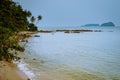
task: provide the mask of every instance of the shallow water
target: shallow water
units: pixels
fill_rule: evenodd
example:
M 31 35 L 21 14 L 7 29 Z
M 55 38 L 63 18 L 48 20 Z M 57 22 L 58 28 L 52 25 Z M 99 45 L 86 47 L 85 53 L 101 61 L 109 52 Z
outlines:
M 53 34 L 49 33 L 39 33 L 37 34 L 41 36 L 39 37 L 32 37 L 28 39 L 28 43 L 24 45 L 26 49 L 24 53 L 24 54 L 19 55 L 21 56 L 25 59 L 23 60 L 27 65 L 26 67 L 35 74 L 34 80 L 120 80 L 120 38 L 119 36 L 120 32 L 120 28 L 111 28 L 103 29 L 102 27 L 103 32 L 95 32 L 75 33 L 70 33 L 70 34 L 58 32 Z

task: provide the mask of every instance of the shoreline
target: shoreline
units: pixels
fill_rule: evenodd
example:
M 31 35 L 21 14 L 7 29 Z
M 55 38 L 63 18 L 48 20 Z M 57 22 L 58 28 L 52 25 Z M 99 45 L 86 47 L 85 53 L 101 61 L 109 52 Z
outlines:
M 27 77 L 29 76 L 24 75 L 26 74 L 18 68 L 17 65 L 11 62 L 12 63 L 4 61 L 0 61 L 0 80 L 31 80 Z
M 23 66 L 22 63 L 22 62 L 15 63 L 13 62 L 9 63 L 11 62 L 1 61 L 0 62 L 0 80 L 32 80 L 32 77 L 29 76 L 33 74 L 28 71 L 30 70 L 25 69 L 26 67 L 25 68 L 26 63 L 25 66 L 23 61 Z M 35 34 L 40 32 L 41 33 L 51 33 L 55 31 L 52 30 L 40 30 L 35 32 L 29 31 L 23 31 L 19 32 L 15 37 L 14 35 L 14 39 L 20 41 L 20 42 L 23 41 L 23 42 L 27 40 L 27 38 L 31 37 L 32 34 Z M 100 30 L 94 31 L 96 30 L 57 30 L 54 32 L 59 32 L 70 33 L 74 33 L 89 32 L 102 32 Z M 30 75 L 28 74 L 26 73 L 30 73 Z M 22 65 L 22 66 L 21 68 L 20 65 Z
M 21 63 L 22 65 L 21 61 L 19 62 L 20 61 L 16 62 L 12 61 L 13 62 L 8 62 L 3 60 L 1 61 L 0 62 L 0 80 L 32 80 L 31 77 L 26 74 L 23 69 L 20 68 Z M 32 34 L 36 34 L 37 32 L 38 31 L 31 32 L 33 31 L 22 31 L 18 33 L 11 38 L 15 39 L 17 41 L 22 42 L 20 41 L 25 41 L 26 39 L 27 38 L 31 37 Z M 25 66 L 22 67 L 25 68 Z M 26 70 L 27 72 L 27 69 Z
M 49 33 L 58 32 L 71 33 L 75 33 L 88 32 L 103 32 L 100 30 L 93 30 L 83 29 L 73 30 L 69 30 L 65 29 L 67 30 L 39 30 L 36 32 L 45 33 Z
M 18 69 L 24 73 L 24 75 L 26 75 L 28 79 L 26 80 L 35 80 L 35 74 L 29 69 L 28 68 L 28 64 L 21 60 L 19 61 L 12 62 L 16 64 Z

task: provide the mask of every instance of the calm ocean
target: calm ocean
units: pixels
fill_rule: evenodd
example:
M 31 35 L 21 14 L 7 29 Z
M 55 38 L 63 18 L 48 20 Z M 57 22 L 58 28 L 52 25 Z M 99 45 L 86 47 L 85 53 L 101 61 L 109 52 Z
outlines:
M 120 27 L 69 27 L 63 28 L 51 28 L 51 30 L 60 29 L 92 29 L 102 30 L 102 32 L 93 32 L 73 33 L 67 33 L 57 32 L 53 34 L 54 33 L 38 33 L 36 34 L 41 36 L 39 37 L 31 37 L 28 39 L 28 43 L 21 42 L 21 44 L 25 46 L 25 52 L 19 55 L 23 58 L 23 59 L 21 63 L 18 64 L 18 67 L 22 70 L 33 80 L 120 80 Z

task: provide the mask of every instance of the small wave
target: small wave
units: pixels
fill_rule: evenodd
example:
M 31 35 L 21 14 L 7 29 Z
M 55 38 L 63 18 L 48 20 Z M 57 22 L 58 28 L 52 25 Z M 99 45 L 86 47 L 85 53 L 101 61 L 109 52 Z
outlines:
M 20 62 L 16 61 L 13 61 L 13 63 L 17 64 L 17 66 L 20 70 L 24 72 L 26 76 L 28 76 L 29 79 L 30 77 L 30 80 L 35 80 L 34 77 L 35 79 L 35 74 L 27 68 L 28 64 L 27 64 L 21 60 Z

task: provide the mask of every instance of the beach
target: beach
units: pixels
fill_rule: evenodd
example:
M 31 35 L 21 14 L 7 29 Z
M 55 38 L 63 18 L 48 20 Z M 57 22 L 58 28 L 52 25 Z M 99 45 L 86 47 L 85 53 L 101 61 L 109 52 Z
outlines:
M 48 1 L 42 0 L 29 1 L 25 0 L 0 0 L 0 80 L 120 80 L 120 25 L 119 10 L 117 10 L 120 5 L 120 0 L 109 0 L 109 2 L 105 0 L 98 0 L 100 1 L 95 0 L 91 1 L 92 0 L 46 0 Z
M 119 43 L 120 39 L 118 33 L 119 35 L 119 29 L 113 27 L 111 28 L 103 28 L 103 27 L 96 29 L 95 27 L 94 30 L 103 30 L 100 32 L 92 32 L 68 33 L 63 32 L 45 33 L 38 33 L 34 35 L 34 34 L 28 39 L 28 43 L 27 44 L 23 42 L 20 43 L 20 44 L 25 46 L 25 52 L 22 54 L 19 55 L 24 58 L 23 62 L 28 65 L 24 67 L 26 67 L 29 69 L 28 70 L 34 74 L 36 79 L 34 79 L 34 77 L 31 79 L 38 80 L 119 80 L 120 78 L 120 74 L 119 70 L 120 70 L 119 64 L 120 66 L 119 57 L 120 59 L 119 54 L 120 50 L 119 48 L 120 44 Z M 35 37 L 35 35 L 39 36 L 41 37 Z
M 120 48 L 119 50 L 120 43 L 119 45 L 120 38 L 118 38 L 119 30 L 115 28 L 109 29 L 111 28 L 104 29 L 106 28 L 102 29 L 97 29 L 92 32 L 87 32 L 73 33 L 71 32 L 66 34 L 63 30 L 54 32 L 44 31 L 38 33 L 36 32 L 20 32 L 18 37 L 20 41 L 20 45 L 25 47 L 25 51 L 24 52 L 19 54 L 19 58 L 20 56 L 21 58 L 20 62 L 15 63 L 15 64 L 3 61 L 0 62 L 0 80 L 120 80 L 120 74 L 119 69 L 120 71 L 119 64 L 120 66 L 119 57 Z M 25 38 L 27 35 L 32 36 L 27 38 Z M 103 31 L 98 31 L 96 33 L 96 30 L 101 30 Z
M 28 78 L 22 71 L 17 68 L 17 65 L 9 62 L 4 61 L 0 61 L 0 80 L 28 80 Z
M 18 66 L 18 64 L 17 65 L 16 62 L 14 64 L 12 60 L 12 62 L 2 61 L 0 61 L 0 80 L 29 80 L 29 77 L 21 70 L 20 69 Z M 20 32 L 16 35 L 11 37 L 14 39 L 18 41 L 22 41 L 26 42 L 27 39 L 25 39 L 31 36 L 31 35 L 36 33 L 37 32 L 26 31 L 22 31 Z M 17 61 L 17 63 L 19 63 L 19 61 Z

